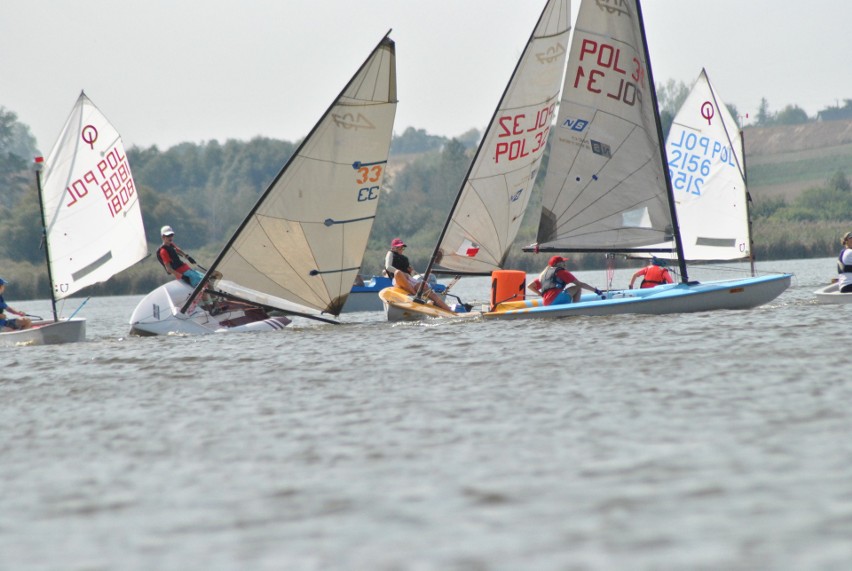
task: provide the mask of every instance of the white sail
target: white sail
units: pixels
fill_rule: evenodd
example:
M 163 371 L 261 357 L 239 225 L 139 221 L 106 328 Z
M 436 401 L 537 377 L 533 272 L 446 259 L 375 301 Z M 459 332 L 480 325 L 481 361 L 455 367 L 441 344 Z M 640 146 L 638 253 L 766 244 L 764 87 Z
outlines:
M 477 154 L 466 178 L 438 249 L 437 263 L 446 268 L 466 273 L 485 273 L 500 268 L 519 230 L 539 168 L 553 120 L 561 81 L 564 72 L 570 26 L 570 0 L 550 0 L 545 7 L 484 136 Z
M 147 249 L 139 199 L 121 139 L 117 131 L 85 94 L 81 93 L 58 139 L 48 157 L 41 178 L 41 187 L 54 299 L 65 298 L 90 285 L 104 281 L 145 257 Z
M 670 174 L 682 241 L 684 257 L 689 261 L 730 260 L 750 258 L 750 237 L 746 185 L 743 169 L 742 142 L 737 123 L 712 86 L 703 68 L 689 94 L 675 117 L 667 139 L 666 148 Z M 673 242 L 666 247 L 674 248 Z
M 581 5 L 576 23 L 544 187 L 537 249 L 557 251 L 625 251 L 666 241 L 672 236 L 673 227 L 654 106 L 655 101 L 646 61 L 646 49 L 635 0 L 586 0 Z
M 265 300 L 283 299 L 304 309 L 305 313 L 323 312 L 338 315 L 359 271 L 372 227 L 385 173 L 397 101 L 394 42 L 386 36 L 346 86 L 266 191 L 211 268 L 223 274 L 224 279 L 213 283 L 215 289 L 242 299 Z M 255 294 L 246 297 L 245 290 L 254 290 Z M 278 308 L 290 312 L 293 306 Z M 239 285 L 231 289 L 229 281 Z

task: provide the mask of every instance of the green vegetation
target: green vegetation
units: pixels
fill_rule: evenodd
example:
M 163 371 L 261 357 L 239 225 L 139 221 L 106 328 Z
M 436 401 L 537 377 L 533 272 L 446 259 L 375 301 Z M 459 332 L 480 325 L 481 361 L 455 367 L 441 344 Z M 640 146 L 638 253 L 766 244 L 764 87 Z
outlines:
M 200 261 L 211 261 L 299 144 L 260 137 L 247 141 L 184 143 L 161 152 L 157 147 L 128 149 L 128 156 L 140 195 L 150 253 L 159 245 L 159 228 L 166 223 L 176 227 L 178 243 Z M 409 128 L 394 138 L 385 186 L 362 271 L 366 274 L 379 273 L 390 239 L 400 236 L 409 244 L 408 253 L 416 269 L 424 269 L 469 165 L 480 135 L 475 129 L 454 140 L 428 134 L 425 130 Z M 823 181 L 789 199 L 765 198 L 752 204 L 756 258 L 764 260 L 835 255 L 840 235 L 851 229 L 847 217 L 852 208 L 852 187 L 846 174 L 852 149 L 852 144 L 833 154 L 803 153 L 799 160 L 764 161 L 749 166 L 749 185 L 761 189 L 794 181 Z M 37 146 L 27 127 L 19 123 L 15 114 L 0 107 L 0 185 L 4 198 L 0 206 L 4 224 L 0 225 L 0 275 L 15 283 L 10 294 L 19 299 L 48 297 L 48 290 L 34 177 L 29 165 Z M 144 294 L 169 279 L 153 255 L 106 283 L 87 289 L 88 295 Z M 535 241 L 541 190 L 536 186 L 508 266 L 533 272 L 543 265 L 541 257 L 523 253 L 520 248 Z M 670 82 L 659 89 L 661 110 L 670 122 L 689 89 L 681 83 Z M 601 268 L 606 265 L 602 255 L 572 256 L 580 267 Z M 779 116 L 801 117 L 791 106 L 788 113 L 771 114 L 767 105 L 762 106 L 764 122 L 778 121 Z M 852 105 L 847 99 L 846 107 L 826 110 L 841 113 Z M 541 171 L 546 171 L 547 153 Z

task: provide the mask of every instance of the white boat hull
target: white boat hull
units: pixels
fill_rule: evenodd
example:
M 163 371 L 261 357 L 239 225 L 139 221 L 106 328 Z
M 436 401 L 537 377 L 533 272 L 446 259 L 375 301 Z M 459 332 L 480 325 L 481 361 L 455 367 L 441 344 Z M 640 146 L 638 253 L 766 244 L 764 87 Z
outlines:
M 85 319 L 78 318 L 55 321 L 35 321 L 30 329 L 5 332 L 0 333 L 0 345 L 47 345 L 71 343 L 85 341 L 86 335 Z
M 175 334 L 196 335 L 223 332 L 244 332 L 277 331 L 282 329 L 292 321 L 285 316 L 271 316 L 261 309 L 240 304 L 227 303 L 215 309 L 207 310 L 198 304 L 187 314 L 180 313 L 180 309 L 193 290 L 190 286 L 176 280 L 168 283 L 153 291 L 140 301 L 130 318 L 131 334 L 146 336 Z
M 519 319 L 630 314 L 650 314 L 657 315 L 718 310 L 735 310 L 750 309 L 768 303 L 777 297 L 790 286 L 791 274 L 782 274 L 760 277 L 700 283 L 663 285 L 653 288 L 634 290 L 622 290 L 606 292 L 606 300 L 594 295 L 586 295 L 577 303 L 543 306 L 540 299 L 499 305 L 496 311 L 483 313 L 485 319 Z
M 820 304 L 847 304 L 852 303 L 852 293 L 840 293 L 838 284 L 835 282 L 813 292 L 816 296 L 817 300 Z

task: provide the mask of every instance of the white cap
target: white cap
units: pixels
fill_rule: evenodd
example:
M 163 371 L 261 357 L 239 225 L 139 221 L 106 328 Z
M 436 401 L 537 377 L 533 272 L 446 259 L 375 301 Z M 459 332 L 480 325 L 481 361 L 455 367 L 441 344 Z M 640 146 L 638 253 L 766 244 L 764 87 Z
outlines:
M 174 232 L 171 226 L 166 225 L 161 228 L 161 236 L 170 236 L 174 235 Z

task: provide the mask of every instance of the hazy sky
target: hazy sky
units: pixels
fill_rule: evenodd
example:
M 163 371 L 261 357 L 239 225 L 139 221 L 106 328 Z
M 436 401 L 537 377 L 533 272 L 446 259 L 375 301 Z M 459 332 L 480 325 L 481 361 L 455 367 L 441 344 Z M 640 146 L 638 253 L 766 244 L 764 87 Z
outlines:
M 388 28 L 397 44 L 398 104 L 395 133 L 411 126 L 439 135 L 454 136 L 486 125 L 545 2 L 541 0 L 151 0 L 136 3 L 111 0 L 3 0 L 0 16 L 0 105 L 16 113 L 31 129 L 42 152 L 48 153 L 82 89 L 120 131 L 127 146 L 158 145 L 162 151 L 175 143 L 250 138 L 259 135 L 294 141 L 305 136 Z M 654 76 L 658 84 L 672 78 L 690 85 L 704 66 L 722 99 L 753 116 L 763 96 L 774 111 L 795 103 L 811 114 L 852 96 L 852 4 L 847 0 L 806 2 L 799 0 L 645 0 L 643 7 Z

